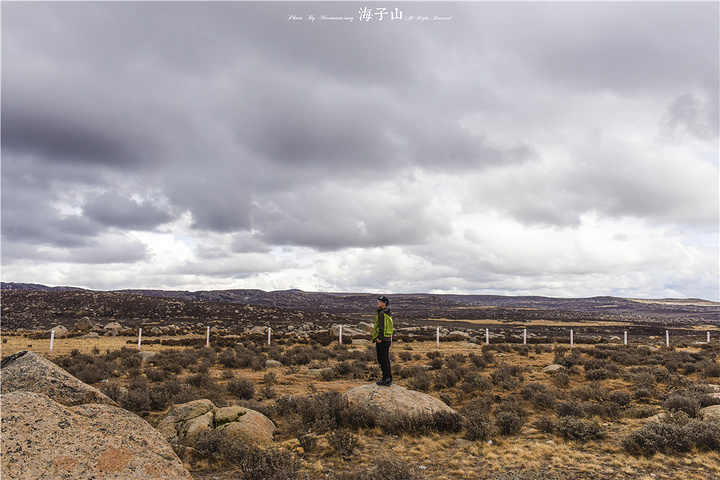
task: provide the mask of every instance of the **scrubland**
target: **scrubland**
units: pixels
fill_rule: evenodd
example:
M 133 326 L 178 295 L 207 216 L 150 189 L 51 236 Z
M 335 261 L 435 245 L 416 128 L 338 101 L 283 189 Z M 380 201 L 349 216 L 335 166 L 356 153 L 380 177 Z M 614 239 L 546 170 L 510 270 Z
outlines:
M 479 345 L 459 342 L 396 342 L 391 349 L 395 384 L 437 397 L 455 409 L 457 414 L 379 421 L 367 411 L 343 404 L 341 394 L 352 387 L 375 381 L 380 376 L 371 345 L 339 345 L 329 337 L 300 343 L 290 337 L 274 339 L 269 347 L 264 336 L 215 337 L 207 349 L 201 336 L 185 336 L 170 342 L 143 345 L 142 351 L 156 353 L 143 361 L 133 340 L 122 337 L 87 339 L 72 338 L 56 340 L 51 354 L 48 341 L 25 333 L 2 333 L 2 356 L 26 349 L 40 353 L 155 426 L 169 406 L 207 397 L 218 406 L 241 405 L 263 413 L 277 424 L 274 448 L 262 451 L 207 435 L 196 461 L 186 465 L 196 479 L 333 479 L 337 480 L 398 479 L 703 479 L 720 478 L 720 423 L 702 418 L 701 409 L 720 403 L 713 385 L 720 383 L 720 344 L 675 344 L 671 348 L 641 344 L 622 345 L 506 344 Z M 556 373 L 542 372 L 546 365 L 561 365 Z M 283 366 L 267 368 L 267 360 L 278 360 Z

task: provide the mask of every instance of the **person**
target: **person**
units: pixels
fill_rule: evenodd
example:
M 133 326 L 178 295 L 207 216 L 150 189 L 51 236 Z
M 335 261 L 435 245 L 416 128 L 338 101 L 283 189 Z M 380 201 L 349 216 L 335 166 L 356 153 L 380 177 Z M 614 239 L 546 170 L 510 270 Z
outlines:
M 377 314 L 372 333 L 372 342 L 376 344 L 377 359 L 382 372 L 382 378 L 376 385 L 390 387 L 392 383 L 392 375 L 389 354 L 389 350 L 392 342 L 393 328 L 393 320 L 391 311 L 388 307 L 389 303 L 389 299 L 385 296 L 381 296 L 377 298 Z

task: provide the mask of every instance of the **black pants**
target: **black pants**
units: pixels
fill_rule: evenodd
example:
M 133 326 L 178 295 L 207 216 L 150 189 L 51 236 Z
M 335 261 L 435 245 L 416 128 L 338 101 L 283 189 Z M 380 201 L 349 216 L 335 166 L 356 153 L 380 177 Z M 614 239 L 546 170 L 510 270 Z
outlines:
M 391 344 L 391 340 L 383 340 L 382 342 L 376 343 L 377 359 L 381 369 L 382 373 L 383 380 L 392 380 L 392 376 L 389 355 L 389 349 Z

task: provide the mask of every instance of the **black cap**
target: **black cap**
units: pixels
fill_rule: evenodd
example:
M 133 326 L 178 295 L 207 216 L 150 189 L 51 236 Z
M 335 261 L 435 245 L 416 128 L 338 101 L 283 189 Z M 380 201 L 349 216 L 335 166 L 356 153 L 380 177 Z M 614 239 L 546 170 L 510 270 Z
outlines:
M 389 301 L 387 297 L 385 296 L 380 296 L 376 298 L 387 305 L 389 305 Z

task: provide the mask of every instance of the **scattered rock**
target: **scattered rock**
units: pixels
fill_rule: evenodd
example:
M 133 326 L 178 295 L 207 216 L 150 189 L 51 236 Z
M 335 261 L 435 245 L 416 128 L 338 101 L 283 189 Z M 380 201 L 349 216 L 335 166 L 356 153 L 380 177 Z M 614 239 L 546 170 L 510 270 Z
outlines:
M 122 330 L 123 327 L 117 322 L 110 322 L 103 327 L 106 332 L 109 331 L 118 331 Z
M 80 331 L 83 332 L 88 332 L 92 330 L 96 327 L 95 323 L 90 320 L 89 317 L 84 317 L 76 323 L 75 328 Z
M 152 327 L 149 331 L 148 333 L 153 336 L 161 336 L 163 333 L 162 329 L 161 329 L 158 327 Z
M 566 370 L 565 369 L 565 367 L 561 365 L 557 364 L 554 364 L 547 366 L 541 371 L 544 373 L 552 374 Z
M 360 322 L 357 324 L 357 328 L 362 331 L 366 333 L 371 333 L 374 327 L 372 324 L 365 322 Z
M 68 407 L 55 402 L 46 395 L 23 391 L 16 391 L 2 395 L 2 477 L 17 480 L 44 478 L 65 478 L 77 480 L 104 479 L 143 480 L 147 479 L 188 480 L 192 478 L 170 446 L 155 429 L 135 414 L 114 406 L 93 404 Z
M 271 359 L 270 359 L 266 361 L 266 368 L 278 368 L 283 367 L 283 364 L 279 361 Z
M 1 368 L 1 393 L 5 394 L 15 391 L 25 391 L 38 393 L 46 395 L 54 401 L 67 406 L 71 406 L 92 403 L 116 405 L 111 399 L 96 389 L 84 383 L 50 361 L 33 352 L 22 351 L 2 359 Z
M 157 429 L 164 438 L 171 444 L 179 442 L 193 446 L 193 439 L 198 433 L 212 429 L 225 432 L 229 435 L 237 435 L 247 443 L 252 445 L 267 446 L 272 444 L 276 427 L 272 421 L 257 411 L 237 406 L 218 408 L 210 400 L 202 399 L 171 407 L 168 412 L 159 423 Z
M 621 338 L 617 336 L 613 336 L 608 340 L 612 343 L 619 343 L 621 342 Z
M 373 383 L 353 388 L 346 392 L 344 396 L 350 405 L 364 406 L 381 417 L 387 415 L 401 415 L 412 416 L 425 413 L 444 412 L 456 413 L 453 409 L 440 400 L 428 395 L 396 385 L 389 387 L 379 386 Z
M 69 333 L 68 329 L 61 325 L 60 325 L 53 327 L 49 332 L 55 331 L 54 338 L 56 339 L 67 338 Z
M 334 375 L 334 371 L 333 369 L 329 367 L 324 367 L 326 368 L 314 368 L 308 369 L 308 375 L 310 375 L 322 378 L 323 377 L 330 376 Z
M 707 421 L 720 422 L 720 405 L 712 405 L 701 409 L 699 415 L 702 418 Z

